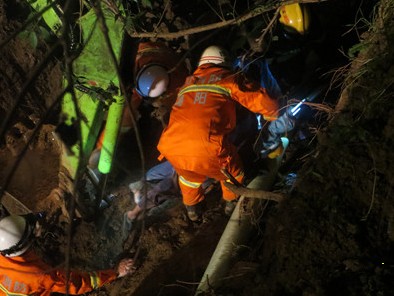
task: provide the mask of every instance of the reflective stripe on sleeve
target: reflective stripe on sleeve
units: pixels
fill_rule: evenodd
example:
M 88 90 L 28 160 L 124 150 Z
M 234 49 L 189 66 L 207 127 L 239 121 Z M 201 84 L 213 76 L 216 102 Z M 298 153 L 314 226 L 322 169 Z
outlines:
M 1 283 L 0 286 L 0 291 L 4 292 L 5 295 L 10 296 L 28 296 L 28 294 L 21 293 L 11 292 L 6 289 Z
M 192 182 L 185 179 L 184 177 L 180 176 L 179 177 L 179 181 L 183 184 L 188 187 L 194 188 L 198 188 L 203 183 L 196 182 Z
M 235 177 L 234 177 L 237 181 L 240 177 L 244 177 L 244 172 L 242 171 Z M 229 179 L 227 179 L 226 182 L 231 183 L 233 182 Z
M 263 118 L 268 121 L 273 121 L 278 119 L 279 118 L 275 116 L 273 117 L 265 115 L 263 115 Z
M 154 53 L 163 52 L 167 52 L 167 50 L 165 50 L 162 48 L 152 48 L 148 47 L 150 48 L 145 48 L 138 51 L 137 55 L 140 55 L 148 53 Z
M 231 91 L 228 89 L 217 85 L 211 84 L 198 84 L 194 85 L 191 85 L 184 88 L 178 93 L 178 96 L 180 96 L 186 93 L 193 92 L 202 92 L 204 91 L 209 92 L 216 93 L 228 96 L 231 96 Z

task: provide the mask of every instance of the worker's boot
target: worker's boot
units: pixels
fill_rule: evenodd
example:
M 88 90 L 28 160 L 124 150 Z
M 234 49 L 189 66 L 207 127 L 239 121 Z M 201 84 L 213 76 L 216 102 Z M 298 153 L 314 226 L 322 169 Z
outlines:
M 238 199 L 237 199 L 230 201 L 226 201 L 226 202 L 224 210 L 226 216 L 231 216 L 231 215 L 235 208 L 237 203 Z
M 191 206 L 185 205 L 187 211 L 187 215 L 190 220 L 194 222 L 196 222 L 200 220 L 202 216 L 202 211 L 201 206 L 200 204 L 196 204 Z

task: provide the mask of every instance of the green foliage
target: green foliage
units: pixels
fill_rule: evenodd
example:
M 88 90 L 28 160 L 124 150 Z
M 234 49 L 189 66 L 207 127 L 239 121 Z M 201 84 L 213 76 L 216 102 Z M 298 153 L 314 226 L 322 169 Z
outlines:
M 39 40 L 49 41 L 51 37 L 51 33 L 46 21 L 43 16 L 37 17 L 37 12 L 35 9 L 31 9 L 29 14 L 27 18 L 29 20 L 33 20 L 23 31 L 19 33 L 18 38 L 26 41 L 30 44 L 32 48 L 36 49 L 39 43 Z M 31 5 L 36 5 L 38 12 L 41 8 L 37 0 L 31 0 L 27 2 Z
M 124 25 L 127 32 L 131 31 L 134 32 L 135 32 L 137 27 L 138 27 L 139 19 L 139 15 L 127 15 L 125 19 L 125 23 Z
M 51 35 L 48 29 L 42 26 L 37 24 L 34 24 L 28 27 L 18 35 L 18 39 L 19 38 L 28 42 L 32 48 L 36 49 L 37 48 L 39 39 L 44 40 L 49 40 Z
M 355 58 L 364 48 L 365 50 L 366 44 L 362 42 L 357 44 L 356 44 L 351 47 L 348 51 L 348 54 L 350 58 Z
M 19 38 L 28 42 L 32 48 L 36 49 L 38 44 L 38 38 L 36 32 L 32 31 L 28 31 L 26 30 L 22 32 L 18 35 L 18 39 Z
M 153 8 L 152 5 L 152 1 L 150 0 L 141 0 L 141 3 L 143 7 L 152 9 Z

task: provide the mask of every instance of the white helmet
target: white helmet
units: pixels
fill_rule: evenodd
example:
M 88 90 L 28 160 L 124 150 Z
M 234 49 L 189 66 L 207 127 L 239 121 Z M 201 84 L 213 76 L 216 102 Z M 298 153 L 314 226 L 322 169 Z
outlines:
M 7 257 L 11 257 L 18 256 L 24 253 L 30 247 L 31 243 L 31 235 L 33 231 L 32 228 L 24 217 L 15 215 L 11 215 L 4 218 L 0 221 L 0 253 Z
M 148 97 L 155 98 L 163 94 L 167 89 L 169 82 L 169 76 L 167 70 L 163 67 L 159 65 L 150 65 L 145 67 L 138 73 L 136 81 L 137 87 L 137 92 L 144 97 Z
M 218 46 L 210 46 L 206 48 L 202 54 L 198 64 L 198 66 L 209 63 L 218 64 L 226 64 L 228 61 L 228 55 L 226 51 L 222 48 Z

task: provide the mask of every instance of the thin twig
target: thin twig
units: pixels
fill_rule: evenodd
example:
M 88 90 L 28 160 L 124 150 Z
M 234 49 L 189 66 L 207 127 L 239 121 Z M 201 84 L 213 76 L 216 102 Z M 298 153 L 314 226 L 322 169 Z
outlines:
M 171 39 L 175 39 L 202 32 L 221 28 L 233 25 L 237 25 L 242 23 L 250 19 L 272 10 L 278 9 L 280 6 L 295 3 L 311 3 L 324 2 L 329 0 L 304 0 L 296 1 L 292 0 L 290 1 L 284 1 L 270 7 L 258 7 L 250 11 L 239 17 L 232 19 L 219 22 L 197 27 L 192 28 L 176 32 L 160 33 L 149 32 L 147 33 L 135 32 L 130 30 L 126 30 L 130 36 L 134 38 L 154 38 Z
M 278 8 L 275 13 L 273 17 L 271 19 L 269 23 L 266 28 L 264 28 L 261 35 L 256 41 L 258 48 L 261 48 L 263 44 L 264 39 L 267 33 L 267 32 L 271 31 L 275 24 L 280 11 L 280 9 Z
M 362 221 L 366 221 L 368 217 L 372 210 L 375 199 L 375 194 L 377 179 L 376 167 L 376 163 L 375 158 L 372 152 L 372 150 L 369 144 L 367 142 L 366 145 L 371 156 L 373 163 L 374 180 L 373 181 L 372 193 L 370 205 L 368 210 L 364 217 L 360 220 Z
M 78 106 L 77 100 L 73 86 L 72 71 L 72 66 L 73 58 L 69 50 L 69 45 L 67 42 L 69 34 L 69 17 L 72 13 L 71 6 L 71 0 L 67 0 L 64 6 L 64 14 L 60 17 L 63 24 L 61 31 L 61 38 L 59 39 L 62 44 L 65 62 L 65 75 L 67 82 L 67 86 L 69 89 L 76 114 L 76 122 L 78 127 L 77 132 L 79 152 L 79 165 L 77 170 L 75 179 L 72 184 L 71 193 L 72 196 L 69 215 L 70 217 L 70 221 L 73 221 L 76 205 L 77 187 L 82 172 L 80 168 L 82 163 L 83 155 L 82 136 L 81 132 L 82 122 L 82 116 Z M 65 258 L 66 286 L 66 294 L 68 294 L 70 285 L 69 284 L 71 273 L 71 246 L 73 227 L 73 223 L 69 223 L 67 227 Z
M 171 0 L 167 0 L 169 1 L 166 1 L 164 9 L 161 15 L 159 20 L 155 26 L 154 31 L 156 32 L 159 28 L 160 24 L 161 24 L 167 9 L 168 9 L 168 8 L 170 1 Z

